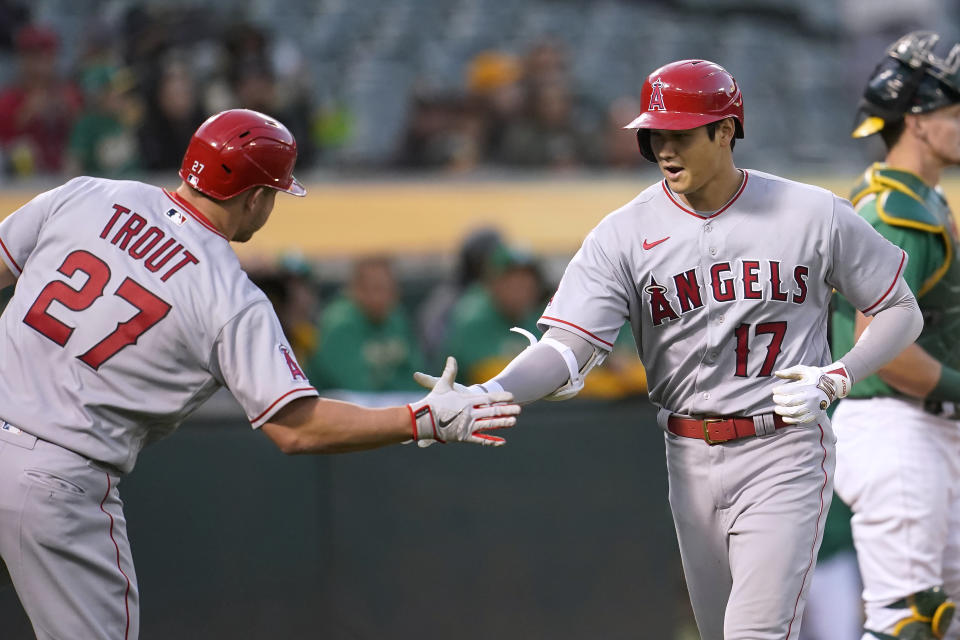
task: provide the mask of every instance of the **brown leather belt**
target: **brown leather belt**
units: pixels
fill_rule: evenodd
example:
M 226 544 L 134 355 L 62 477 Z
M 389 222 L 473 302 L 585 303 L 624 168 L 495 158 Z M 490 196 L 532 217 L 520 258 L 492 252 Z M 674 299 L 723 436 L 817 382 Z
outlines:
M 695 419 L 671 415 L 668 419 L 668 428 L 670 432 L 679 436 L 704 440 L 709 444 L 716 444 L 747 437 L 755 437 L 759 434 L 753 417 L 736 417 Z M 769 414 L 772 418 L 773 429 L 779 429 L 789 425 L 777 414 Z

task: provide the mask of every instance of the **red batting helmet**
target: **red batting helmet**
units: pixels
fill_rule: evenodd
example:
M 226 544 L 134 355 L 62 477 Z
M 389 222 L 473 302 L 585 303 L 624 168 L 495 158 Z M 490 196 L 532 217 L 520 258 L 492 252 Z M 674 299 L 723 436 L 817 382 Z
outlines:
M 205 195 L 220 200 L 230 198 L 252 187 L 263 186 L 300 196 L 305 195 L 306 190 L 292 174 L 297 155 L 296 141 L 288 129 L 278 121 L 262 113 L 244 109 L 234 109 L 221 112 L 208 118 L 195 132 L 185 153 L 179 174 L 184 181 Z
M 638 141 L 642 156 L 652 162 L 656 162 L 649 140 L 649 129 L 676 130 L 691 129 L 730 117 L 735 119 L 735 137 L 743 138 L 744 113 L 741 92 L 733 76 L 718 64 L 703 60 L 681 60 L 666 65 L 652 72 L 645 81 L 641 93 L 641 103 L 647 109 L 624 128 L 638 130 Z

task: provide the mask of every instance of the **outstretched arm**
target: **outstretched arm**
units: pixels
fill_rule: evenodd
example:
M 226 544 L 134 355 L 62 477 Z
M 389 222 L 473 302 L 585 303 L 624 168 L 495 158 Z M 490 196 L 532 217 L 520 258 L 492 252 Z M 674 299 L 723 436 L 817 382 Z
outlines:
M 504 439 L 486 433 L 491 430 L 513 427 L 521 406 L 512 403 L 512 394 L 503 391 L 488 393 L 472 390 L 455 390 L 452 385 L 456 375 L 456 360 L 448 357 L 447 366 L 429 394 L 420 401 L 401 407 L 371 409 L 345 402 L 314 397 L 303 397 L 291 401 L 260 427 L 284 454 L 316 453 L 339 453 L 370 449 L 410 440 L 459 441 L 495 446 L 504 444 Z
M 369 409 L 345 402 L 317 397 L 308 397 L 292 400 L 260 428 L 284 454 L 323 453 L 336 453 L 365 450 L 402 442 L 412 438 L 411 418 L 405 407 L 395 407 L 380 409 Z
M 592 367 L 602 362 L 607 352 L 599 351 L 592 343 L 572 332 L 551 326 L 539 342 L 535 342 L 516 357 L 498 374 L 488 381 L 468 388 L 458 384 L 456 388 L 488 392 L 506 391 L 512 394 L 515 402 L 522 405 L 544 398 L 553 399 L 566 399 L 575 395 L 581 388 L 583 379 Z M 418 372 L 414 377 L 419 384 L 430 390 L 438 379 Z M 523 331 L 533 341 L 533 337 Z

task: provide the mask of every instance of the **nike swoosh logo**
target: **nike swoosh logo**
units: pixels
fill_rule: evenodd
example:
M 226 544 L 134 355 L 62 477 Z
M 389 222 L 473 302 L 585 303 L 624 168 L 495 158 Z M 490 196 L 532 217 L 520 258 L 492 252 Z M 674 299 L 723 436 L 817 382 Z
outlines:
M 438 426 L 441 430 L 445 428 L 455 420 L 460 414 L 459 412 L 449 419 L 445 421 L 438 418 Z
M 664 242 L 670 238 L 670 236 L 661 239 L 653 242 L 649 242 L 645 239 L 642 246 L 644 250 L 648 250 L 653 248 L 658 245 Z

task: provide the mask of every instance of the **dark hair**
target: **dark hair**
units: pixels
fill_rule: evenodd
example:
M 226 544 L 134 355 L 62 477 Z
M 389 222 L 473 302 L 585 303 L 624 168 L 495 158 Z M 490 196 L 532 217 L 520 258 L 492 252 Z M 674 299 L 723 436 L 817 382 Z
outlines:
M 885 122 L 883 127 L 879 133 L 885 144 L 888 151 L 894 147 L 901 137 L 905 129 L 905 120 L 901 117 L 899 120 Z
M 716 131 L 719 125 L 723 120 L 712 122 L 705 125 L 707 134 L 710 140 L 713 141 L 715 138 Z M 731 152 L 735 145 L 735 137 L 733 137 L 730 142 L 730 146 Z M 735 129 L 736 127 L 736 123 L 734 123 Z

